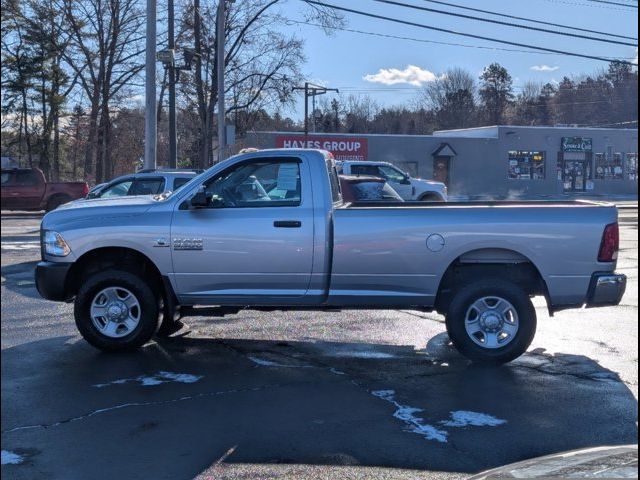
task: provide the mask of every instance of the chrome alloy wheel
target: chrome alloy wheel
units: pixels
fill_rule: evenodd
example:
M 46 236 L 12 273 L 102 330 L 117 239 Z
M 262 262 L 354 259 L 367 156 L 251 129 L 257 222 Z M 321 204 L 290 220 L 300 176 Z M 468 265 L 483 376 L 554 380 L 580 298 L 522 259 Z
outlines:
M 474 343 L 484 348 L 490 349 L 494 349 L 502 347 L 510 343 L 515 338 L 519 328 L 519 320 L 517 312 L 514 306 L 508 301 L 499 297 L 487 296 L 477 300 L 468 308 L 465 318 L 465 330 Z
M 131 333 L 139 325 L 141 314 L 141 308 L 138 299 L 127 289 L 120 287 L 109 287 L 100 291 L 93 299 L 91 304 L 90 313 L 93 324 L 101 334 L 111 338 L 121 338 Z

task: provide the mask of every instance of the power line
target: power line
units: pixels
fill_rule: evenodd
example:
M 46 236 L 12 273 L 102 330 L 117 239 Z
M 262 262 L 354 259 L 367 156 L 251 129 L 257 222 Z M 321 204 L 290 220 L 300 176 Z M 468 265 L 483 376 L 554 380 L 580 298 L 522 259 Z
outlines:
M 482 18 L 480 17 L 430 8 L 403 3 L 392 0 L 372 0 L 376 2 L 387 4 L 423 11 L 451 16 L 489 23 L 530 30 L 576 38 L 584 39 L 606 43 L 636 47 L 636 44 L 618 40 L 612 40 L 585 35 L 554 30 L 526 25 L 511 23 L 493 19 Z
M 477 45 L 422 39 L 411 37 L 401 36 L 376 32 L 366 31 L 335 26 L 329 26 L 317 23 L 310 22 L 291 19 L 286 19 L 286 23 L 291 24 L 307 25 L 315 27 L 365 35 L 387 38 L 442 45 L 469 48 L 518 53 L 522 53 L 542 55 L 565 55 L 561 53 L 554 53 L 531 50 L 514 49 L 502 47 L 498 47 Z M 612 61 L 622 60 L 621 58 L 615 57 L 602 57 Z
M 539 24 L 571 29 L 574 30 L 620 38 L 632 40 L 638 40 L 638 38 L 593 30 L 567 25 L 555 23 L 518 16 L 470 7 L 437 0 L 422 0 L 426 2 L 448 6 L 461 9 L 498 16 L 531 22 L 539 23 Z
M 288 19 L 287 22 L 297 24 L 307 25 L 325 29 L 326 28 L 347 32 L 373 36 L 418 42 L 460 47 L 479 49 L 503 51 L 509 52 L 548 55 L 549 53 L 530 50 L 512 49 L 501 47 L 483 46 L 431 40 L 410 37 L 393 35 L 376 32 L 365 31 L 334 26 L 329 26 L 311 22 Z M 552 54 L 555 55 L 563 55 L 561 54 Z
M 460 32 L 448 29 L 426 25 L 408 21 L 356 10 L 348 8 L 325 3 L 315 0 L 303 0 L 307 3 L 364 16 L 388 21 L 401 24 L 462 36 L 520 47 L 536 49 L 537 50 L 577 57 L 607 62 L 608 64 L 612 60 L 602 57 L 577 53 L 526 44 L 504 40 L 468 33 Z M 624 60 L 617 60 L 618 63 L 636 66 L 639 64 Z
M 579 3 L 570 1 L 560 0 L 545 0 L 552 3 L 568 5 L 576 6 L 593 7 L 605 9 L 610 10 L 614 10 L 623 12 L 627 13 L 630 11 L 622 8 L 611 7 L 606 5 L 583 3 Z M 584 0 L 587 1 L 589 0 Z
M 615 2 L 603 0 L 586 0 L 596 3 L 607 4 L 632 8 L 638 8 L 637 6 L 629 4 Z

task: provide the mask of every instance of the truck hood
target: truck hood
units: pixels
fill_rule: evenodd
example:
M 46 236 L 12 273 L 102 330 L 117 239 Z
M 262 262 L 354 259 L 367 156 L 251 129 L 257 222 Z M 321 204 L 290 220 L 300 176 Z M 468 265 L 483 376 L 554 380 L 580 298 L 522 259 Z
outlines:
M 48 213 L 43 217 L 42 224 L 42 228 L 47 229 L 53 229 L 60 228 L 64 225 L 73 224 L 81 222 L 85 219 L 89 219 L 93 222 L 97 222 L 100 218 L 127 217 L 143 214 L 153 206 L 159 203 L 152 195 L 145 195 L 143 196 L 135 196 L 112 198 L 82 199 L 67 203 Z
M 154 195 L 141 195 L 139 196 L 128 196 L 108 198 L 80 199 L 67 203 L 57 208 L 56 211 L 70 210 L 84 208 L 99 208 L 130 206 L 149 206 L 158 202 L 153 199 Z

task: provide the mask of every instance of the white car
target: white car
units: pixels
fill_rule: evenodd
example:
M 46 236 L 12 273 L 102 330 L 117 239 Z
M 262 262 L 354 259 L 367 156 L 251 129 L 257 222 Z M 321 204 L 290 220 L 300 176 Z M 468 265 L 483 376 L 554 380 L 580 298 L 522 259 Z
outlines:
M 337 162 L 338 171 L 343 174 L 348 175 L 368 175 L 384 178 L 405 201 L 410 201 L 415 200 L 420 201 L 443 202 L 447 202 L 447 188 L 444 183 L 435 181 L 413 178 L 407 173 L 390 163 L 386 162 L 360 161 L 344 161 L 342 162 Z

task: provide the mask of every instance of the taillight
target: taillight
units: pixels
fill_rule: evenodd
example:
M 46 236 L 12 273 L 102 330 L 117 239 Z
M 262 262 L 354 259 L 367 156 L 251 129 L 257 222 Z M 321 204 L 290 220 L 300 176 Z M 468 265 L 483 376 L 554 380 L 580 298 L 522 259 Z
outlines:
M 87 196 L 89 192 L 89 188 L 87 183 L 86 182 L 83 186 L 83 197 Z
M 606 226 L 604 231 L 598 256 L 598 262 L 612 262 L 617 260 L 619 247 L 619 227 L 617 222 Z

